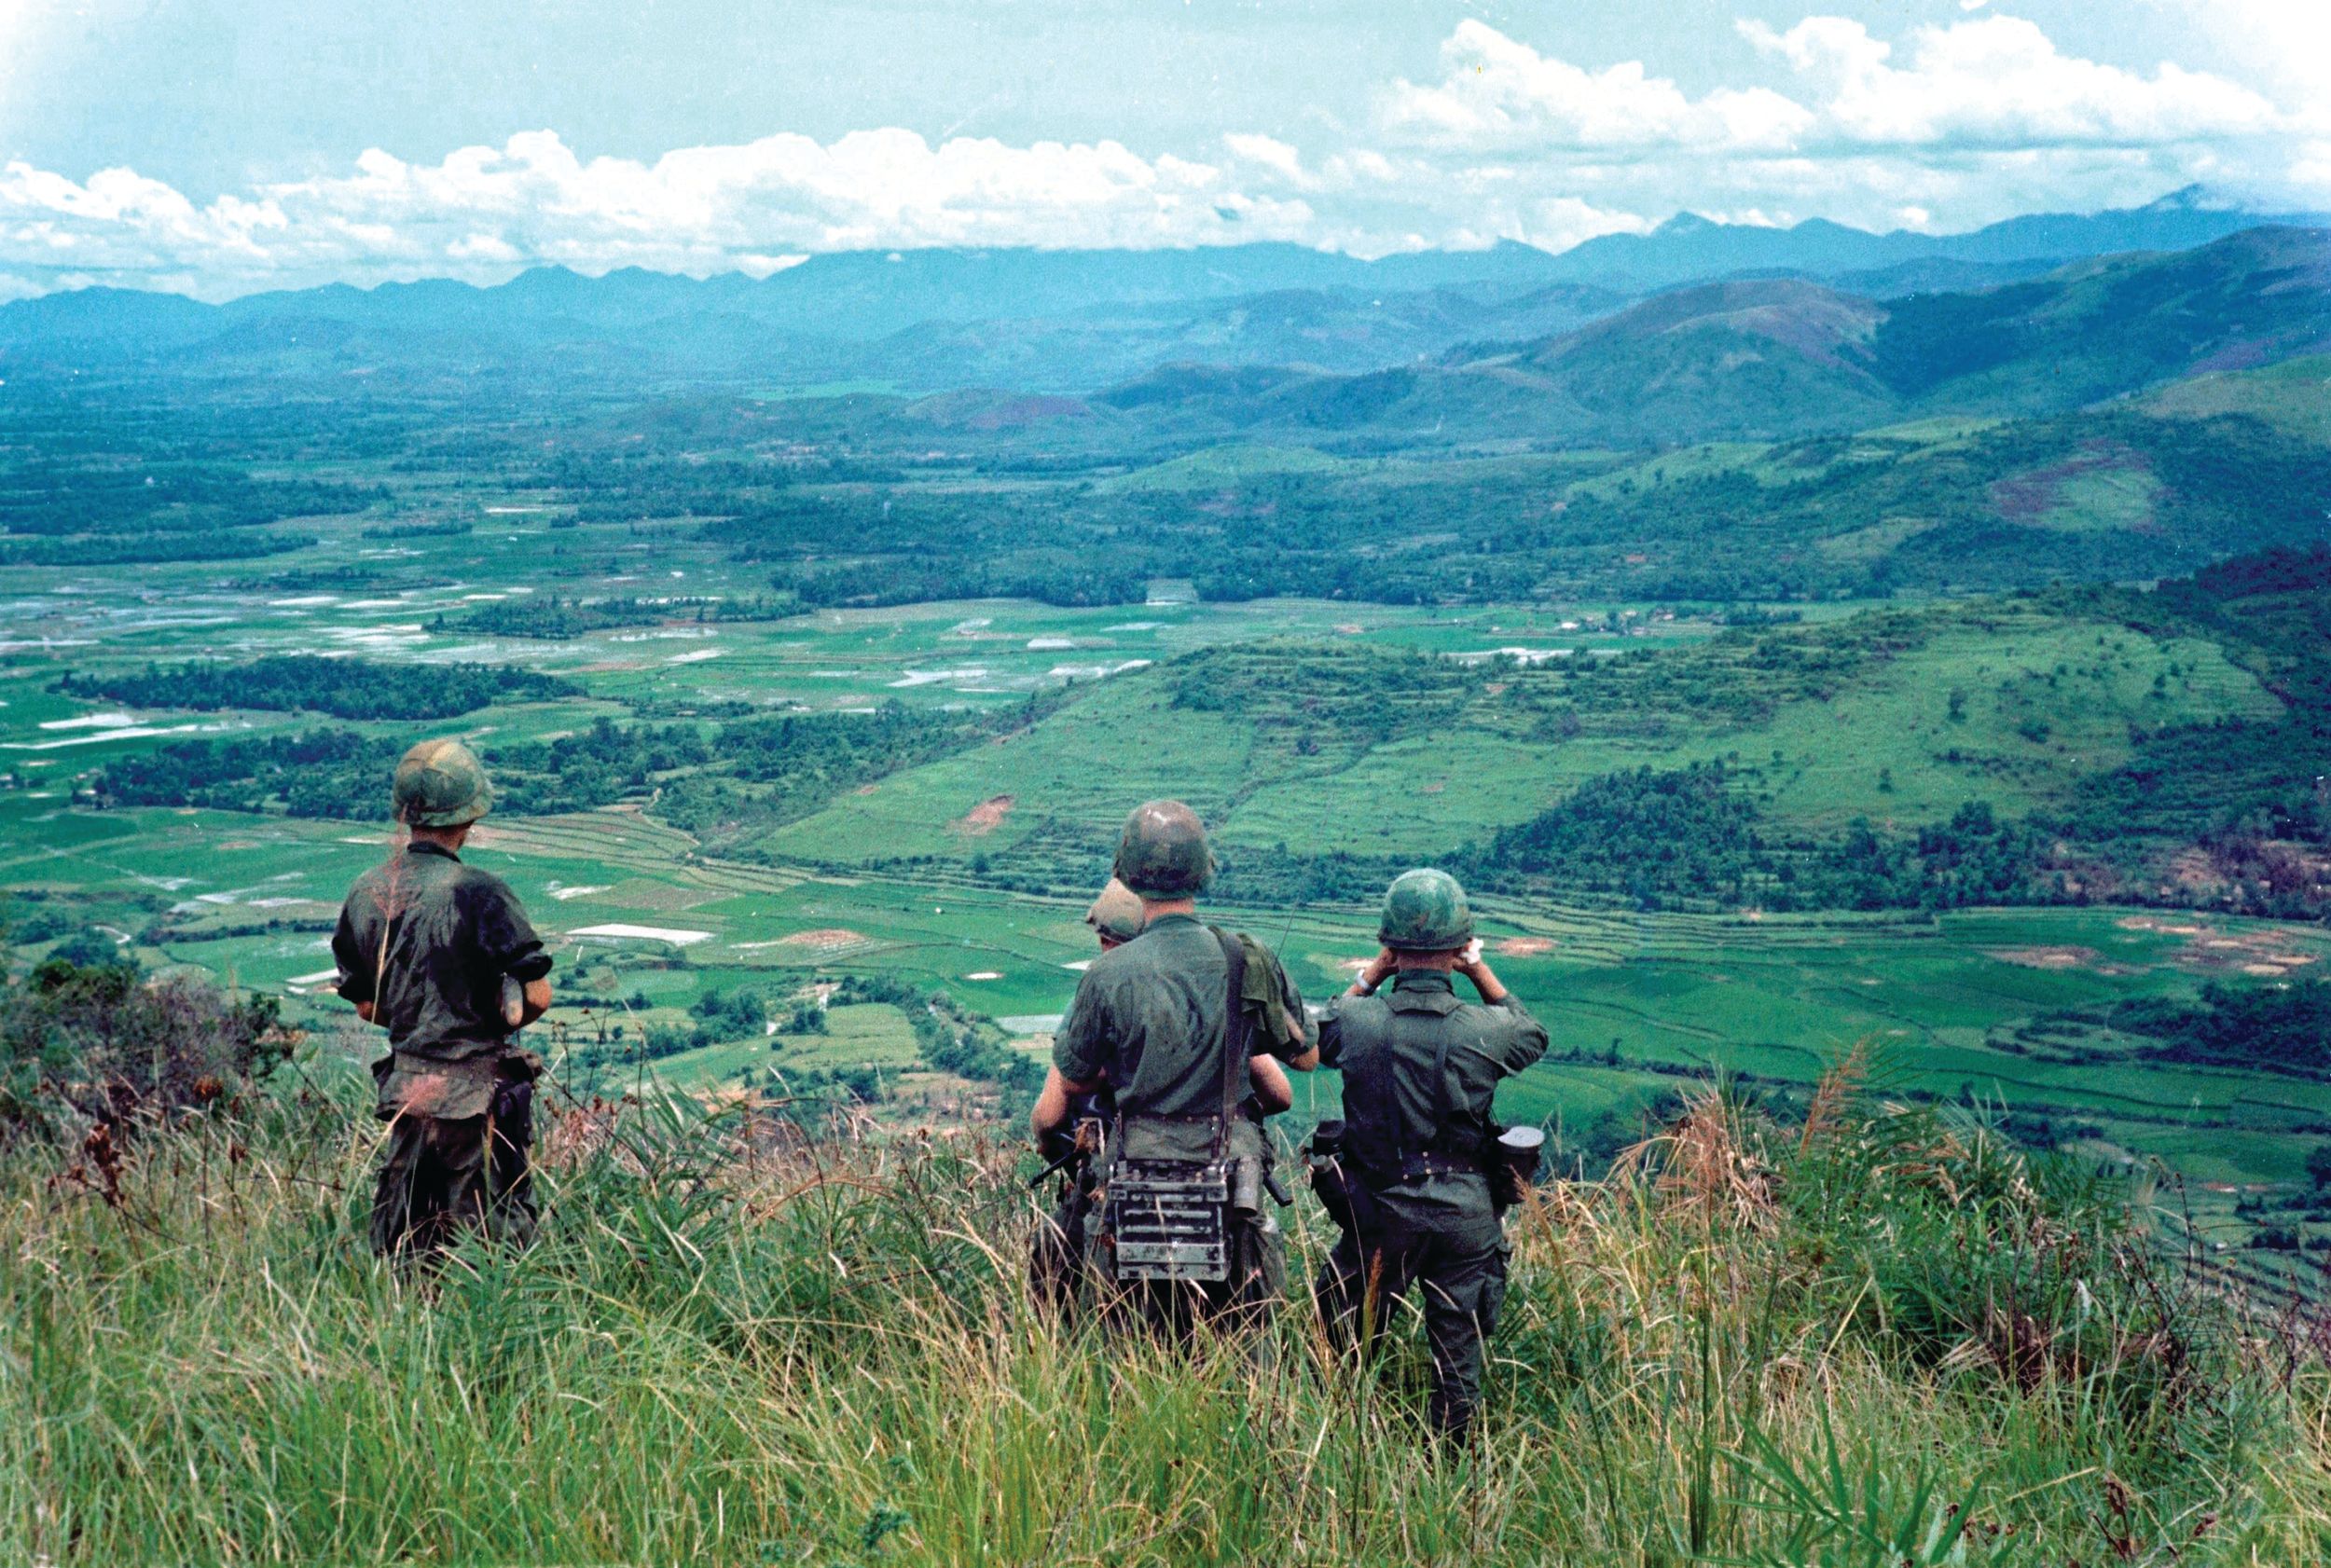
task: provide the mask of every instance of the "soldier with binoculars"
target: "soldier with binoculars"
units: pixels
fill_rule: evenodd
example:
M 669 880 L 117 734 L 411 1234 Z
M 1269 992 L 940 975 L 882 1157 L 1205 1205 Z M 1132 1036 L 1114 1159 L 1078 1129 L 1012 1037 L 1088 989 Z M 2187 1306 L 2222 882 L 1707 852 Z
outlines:
M 1342 1069 L 1345 1119 L 1321 1124 L 1311 1146 L 1315 1190 L 1345 1231 L 1315 1283 L 1315 1300 L 1331 1337 L 1349 1346 L 1364 1324 L 1372 1341 L 1396 1300 L 1418 1286 L 1432 1355 L 1431 1417 L 1443 1437 L 1462 1439 L 1479 1405 L 1483 1341 L 1493 1329 L 1505 1289 L 1508 1254 L 1500 1216 L 1534 1172 L 1542 1135 L 1531 1128 L 1503 1132 L 1491 1117 L 1497 1085 L 1538 1061 L 1549 1045 L 1546 1031 L 1504 987 L 1481 952 L 1464 892 L 1453 876 L 1420 869 L 1396 878 L 1386 898 L 1377 956 L 1320 1021 L 1320 1062 Z M 1452 976 L 1468 978 L 1482 1001 L 1460 1000 Z

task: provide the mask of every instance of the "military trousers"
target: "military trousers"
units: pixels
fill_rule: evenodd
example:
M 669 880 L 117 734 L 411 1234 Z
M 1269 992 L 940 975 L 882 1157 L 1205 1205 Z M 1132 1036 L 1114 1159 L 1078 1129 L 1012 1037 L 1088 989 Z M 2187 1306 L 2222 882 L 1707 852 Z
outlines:
M 522 1246 L 532 1238 L 537 1217 L 531 1178 L 531 1083 L 520 1081 L 502 1085 L 486 1114 L 454 1118 L 402 1109 L 389 1116 L 389 1133 L 377 1179 L 370 1229 L 374 1251 L 391 1258 L 430 1257 L 443 1250 L 462 1229 L 476 1229 L 496 1240 Z
M 1113 1280 L 1103 1268 L 1100 1287 L 1110 1317 L 1120 1325 L 1136 1324 L 1175 1343 L 1186 1341 L 1200 1325 L 1238 1333 L 1259 1332 L 1268 1322 L 1286 1287 L 1285 1237 L 1273 1216 L 1232 1212 L 1227 1216 L 1225 1231 L 1229 1245 L 1229 1277 L 1221 1281 Z
M 1055 1207 L 1037 1220 L 1030 1241 L 1029 1273 L 1032 1298 L 1040 1308 L 1066 1319 L 1073 1317 L 1086 1286 L 1088 1236 L 1093 1208 L 1089 1193 L 1066 1181 Z
M 1497 1222 L 1483 1202 L 1479 1215 L 1418 1215 L 1381 1197 L 1364 1203 L 1365 1217 L 1336 1243 L 1315 1282 L 1315 1303 L 1332 1343 L 1346 1350 L 1365 1337 L 1364 1352 L 1372 1355 L 1398 1304 L 1414 1289 L 1418 1293 L 1431 1357 L 1430 1417 L 1441 1433 L 1461 1439 L 1479 1407 L 1485 1340 L 1493 1333 L 1506 1290 L 1508 1248 Z

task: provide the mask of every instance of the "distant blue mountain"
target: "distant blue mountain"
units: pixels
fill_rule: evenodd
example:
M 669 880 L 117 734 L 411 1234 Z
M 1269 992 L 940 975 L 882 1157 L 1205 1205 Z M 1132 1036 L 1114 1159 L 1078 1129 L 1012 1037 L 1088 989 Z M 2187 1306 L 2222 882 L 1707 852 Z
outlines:
M 2331 220 L 2320 214 L 2263 214 L 2214 199 L 2200 186 L 2187 186 L 2143 207 L 2088 214 L 2036 214 L 2013 218 L 1960 235 L 1933 235 L 1906 230 L 1873 233 L 1817 219 L 1786 228 L 1721 224 L 1692 213 L 1680 214 L 1646 235 L 1605 235 L 1554 256 L 1549 274 L 1565 280 L 1644 292 L 1739 274 L 1766 273 L 1826 279 L 1942 264 L 1995 268 L 1994 282 L 2079 258 L 2131 252 L 2186 250 L 2268 223 L 2319 227 Z M 1965 286 L 1969 274 L 1957 274 L 1951 286 Z
M 759 280 L 731 273 L 702 280 L 628 268 L 592 278 L 561 268 L 534 268 L 495 288 L 446 280 L 256 295 L 216 307 L 159 294 L 93 288 L 0 306 L 0 371 L 210 377 L 336 377 L 357 369 L 422 380 L 479 376 L 759 387 L 873 378 L 916 392 L 982 385 L 1072 392 L 1125 381 L 1167 364 L 1290 364 L 1342 374 L 1416 364 L 1469 342 L 1528 340 L 1576 329 L 1654 292 L 1726 278 L 1793 276 L 1879 299 L 2010 282 L 2068 261 L 2132 250 L 2186 250 L 2265 221 L 2189 188 L 2132 211 L 2021 217 L 1964 235 L 1874 234 L 1819 220 L 1786 228 L 1728 225 L 1684 213 L 1647 234 L 1605 236 L 1557 254 L 1509 241 L 1483 251 L 1418 253 L 1369 261 L 1285 243 L 1151 251 L 926 250 L 826 254 Z

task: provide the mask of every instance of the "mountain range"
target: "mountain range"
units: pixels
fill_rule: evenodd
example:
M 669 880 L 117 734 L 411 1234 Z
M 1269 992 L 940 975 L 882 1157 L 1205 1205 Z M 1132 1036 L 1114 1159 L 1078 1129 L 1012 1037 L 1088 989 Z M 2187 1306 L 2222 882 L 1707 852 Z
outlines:
M 1049 418 L 1121 417 L 1190 443 L 1272 436 L 1351 449 L 1510 440 L 1548 446 L 1622 446 L 1724 439 L 1766 439 L 1863 428 L 1934 414 L 2030 415 L 2066 411 L 2202 372 L 2244 369 L 2331 351 L 2331 229 L 2261 227 L 2186 251 L 2091 259 L 1995 289 L 1877 300 L 1798 278 L 1745 278 L 1669 290 L 1572 331 L 1513 343 L 1462 346 L 1427 364 L 1341 376 L 1287 367 L 1170 364 L 1083 400 L 1055 400 Z
M 1480 252 L 1428 252 L 1368 261 L 1288 244 L 1145 251 L 924 250 L 819 255 L 759 280 L 731 273 L 702 280 L 628 269 L 596 277 L 543 268 L 486 289 L 449 280 L 255 295 L 214 307 L 175 296 L 95 287 L 0 307 L 0 375 L 331 379 L 361 375 L 457 395 L 487 385 L 772 391 L 838 382 L 873 383 L 909 392 L 983 387 L 1077 394 L 1137 380 L 1169 365 L 1284 366 L 1309 376 L 1431 370 L 1465 345 L 1556 340 L 1638 308 L 1653 313 L 1614 329 L 1624 341 L 1666 312 L 1700 317 L 1750 311 L 1731 327 L 1761 341 L 1778 316 L 1827 314 L 1816 338 L 1849 318 L 1897 321 L 1926 296 L 2013 284 L 2082 259 L 2130 251 L 2184 251 L 2260 225 L 2263 218 L 2190 189 L 2130 211 L 2020 217 L 1966 234 L 1871 233 L 1817 220 L 1785 228 L 1723 224 L 1684 213 L 1647 234 L 1605 236 L 1556 254 L 1509 241 Z M 1508 379 L 1542 375 L 1557 358 L 1593 358 L 1591 337 L 1564 350 L 1514 355 L 1499 370 Z M 1786 287 L 1739 293 L 1747 283 L 1810 282 L 1865 305 L 1814 307 Z M 1717 305 L 1644 303 L 1650 295 L 1726 280 Z M 1699 328 L 1657 341 L 1669 353 L 1703 336 Z M 1795 377 L 1795 362 L 1766 358 L 1775 375 Z

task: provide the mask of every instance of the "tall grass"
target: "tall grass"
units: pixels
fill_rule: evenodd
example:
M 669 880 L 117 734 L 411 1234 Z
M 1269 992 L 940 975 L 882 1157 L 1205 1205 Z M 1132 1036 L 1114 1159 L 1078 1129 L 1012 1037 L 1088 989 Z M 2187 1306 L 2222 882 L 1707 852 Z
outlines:
M 434 1280 L 396 1275 L 366 1255 L 363 1216 L 377 1131 L 355 1099 L 307 1092 L 212 1111 L 129 1140 L 114 1194 L 66 1150 L 24 1141 L 0 1153 L 0 1561 L 141 1563 L 281 1561 L 1135 1563 L 2312 1563 L 2331 1555 L 2331 1406 L 2321 1364 L 2295 1339 L 2245 1320 L 2204 1278 L 2153 1249 L 2120 1195 L 2068 1166 L 2032 1164 L 1977 1125 L 1870 1105 L 1841 1081 L 1812 1128 L 1779 1129 L 1717 1095 L 1602 1184 L 1550 1188 L 1511 1217 L 1514 1269 L 1478 1443 L 1437 1454 L 1423 1435 L 1421 1335 L 1411 1323 L 1369 1373 L 1334 1359 L 1298 1304 L 1257 1344 L 1204 1342 L 1192 1356 L 1041 1319 L 1024 1289 L 1018 1150 L 980 1135 L 802 1146 L 679 1102 L 563 1115 L 544 1139 L 545 1239 L 525 1255 L 465 1249 Z M 1298 1254 L 1314 1259 L 1329 1239 L 1308 1199 L 1293 1213 Z

